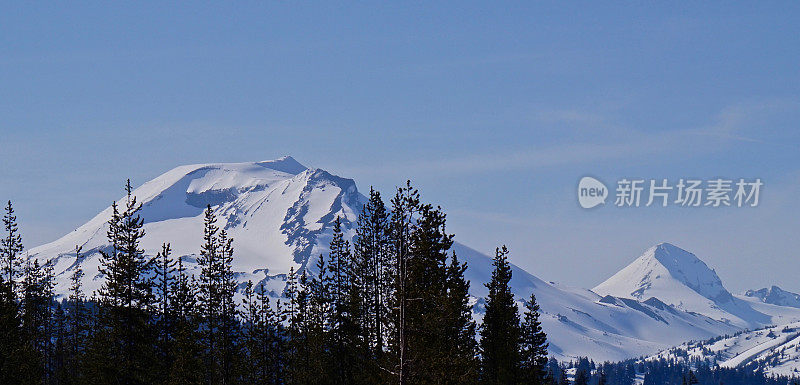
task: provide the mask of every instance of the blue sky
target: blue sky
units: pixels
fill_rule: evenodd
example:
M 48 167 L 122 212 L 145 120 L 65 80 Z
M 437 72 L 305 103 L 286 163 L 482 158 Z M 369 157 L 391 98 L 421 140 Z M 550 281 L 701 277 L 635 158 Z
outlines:
M 701 256 L 733 291 L 773 284 L 798 292 L 798 197 L 800 188 L 800 4 L 787 2 L 663 5 L 628 2 L 600 7 L 591 2 L 487 2 L 349 4 L 274 2 L 181 5 L 83 2 L 70 4 L 4 4 L 0 19 L 0 197 L 16 201 L 27 247 L 50 241 L 82 224 L 119 196 L 126 176 L 138 185 L 179 164 L 270 159 L 290 154 L 304 164 L 355 179 L 362 191 L 373 185 L 386 192 L 411 177 L 427 199 L 442 205 L 448 213 L 450 228 L 462 242 L 487 252 L 503 242 L 511 247 L 514 262 L 545 279 L 586 287 L 594 286 L 655 243 L 668 240 Z M 744 209 L 680 208 L 578 208 L 575 185 L 586 174 L 611 183 L 623 177 L 660 178 L 763 178 L 760 207 Z

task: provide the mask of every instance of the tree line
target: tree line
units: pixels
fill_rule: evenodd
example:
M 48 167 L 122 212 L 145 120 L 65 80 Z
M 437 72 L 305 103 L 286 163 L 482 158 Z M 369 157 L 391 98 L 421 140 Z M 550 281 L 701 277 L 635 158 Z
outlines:
M 75 246 L 76 263 L 70 269 L 70 293 L 58 297 L 54 291 L 54 263 L 26 257 L 12 204 L 8 201 L 3 218 L 4 231 L 0 254 L 0 384 L 503 384 L 556 384 L 559 380 L 547 366 L 547 339 L 539 320 L 539 309 L 534 296 L 524 299 L 522 313 L 509 287 L 512 274 L 506 247 L 497 248 L 481 326 L 473 318 L 473 304 L 464 274 L 468 266 L 452 251 L 453 235 L 446 232 L 446 216 L 442 209 L 421 201 L 419 192 L 408 182 L 386 203 L 379 192 L 372 189 L 355 225 L 353 240 L 347 240 L 341 219 L 336 218 L 328 253 L 317 257 L 313 268 L 292 269 L 286 277 L 286 287 L 276 300 L 262 283 L 240 283 L 232 267 L 235 255 L 234 242 L 208 205 L 204 214 L 204 228 L 197 258 L 198 275 L 188 273 L 185 257 L 175 256 L 167 242 L 155 256 L 146 255 L 140 244 L 145 234 L 141 209 L 128 180 L 124 202 L 113 202 L 107 232 L 108 246 L 99 251 L 103 286 L 93 294 L 83 292 L 82 247 Z
M 795 376 L 775 375 L 768 374 L 756 363 L 751 363 L 738 367 L 728 368 L 718 366 L 707 360 L 701 359 L 656 359 L 650 360 L 641 358 L 615 362 L 596 363 L 587 357 L 581 357 L 570 362 L 559 362 L 551 357 L 547 364 L 546 371 L 555 384 L 584 385 L 691 385 L 695 384 L 714 385 L 800 385 Z

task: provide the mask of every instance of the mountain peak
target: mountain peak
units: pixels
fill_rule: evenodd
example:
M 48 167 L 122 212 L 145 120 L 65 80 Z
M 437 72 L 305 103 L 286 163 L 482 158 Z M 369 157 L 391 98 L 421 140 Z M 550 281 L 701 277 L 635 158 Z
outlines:
M 710 268 L 694 254 L 669 243 L 660 243 L 648 249 L 629 265 L 593 289 L 596 294 L 640 299 L 652 297 L 679 309 L 708 316 L 716 320 L 746 328 L 760 327 L 774 322 L 772 310 L 756 302 L 800 308 L 800 296 L 775 288 L 758 290 L 747 295 L 758 299 L 758 301 L 746 300 L 732 295 L 724 286 L 714 270 Z
M 715 296 L 724 290 L 720 279 L 714 270 L 710 268 L 694 254 L 672 244 L 664 242 L 656 245 L 649 249 L 642 255 L 642 259 L 652 258 L 659 262 L 672 276 L 704 296 L 708 294 Z
M 709 303 L 720 304 L 730 302 L 733 297 L 725 288 L 716 273 L 694 254 L 667 242 L 656 245 L 648 249 L 638 258 L 610 278 L 593 289 L 597 294 L 640 299 L 655 297 L 664 302 L 690 310 L 696 305 L 704 307 Z
M 308 168 L 300 163 L 292 157 L 287 155 L 277 159 L 273 160 L 267 160 L 255 163 L 260 166 L 278 171 L 284 172 L 290 174 L 298 174 L 308 169 Z

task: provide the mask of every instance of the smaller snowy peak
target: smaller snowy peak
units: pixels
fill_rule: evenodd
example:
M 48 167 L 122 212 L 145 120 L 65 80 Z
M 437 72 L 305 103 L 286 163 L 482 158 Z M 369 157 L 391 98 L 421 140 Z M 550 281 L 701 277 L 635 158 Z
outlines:
M 647 255 L 652 254 L 652 257 L 662 264 L 673 277 L 686 285 L 705 297 L 717 301 L 730 301 L 731 295 L 724 287 L 721 280 L 713 269 L 709 268 L 706 264 L 692 253 L 673 245 L 669 243 L 661 243 L 648 250 Z
M 669 305 L 679 310 L 700 314 L 722 322 L 742 328 L 754 328 L 779 323 L 790 322 L 800 319 L 800 313 L 796 308 L 767 303 L 758 299 L 743 296 L 735 297 L 726 289 L 718 275 L 694 254 L 668 243 L 661 243 L 650 248 L 630 264 L 592 290 L 599 295 L 635 299 L 650 304 L 655 307 Z
M 677 294 L 674 289 L 678 287 L 688 288 L 700 295 L 715 302 L 729 302 L 733 296 L 724 288 L 722 282 L 713 269 L 709 268 L 706 264 L 692 253 L 669 243 L 660 243 L 650 248 L 630 264 L 594 289 L 598 294 L 634 298 L 642 300 L 651 297 L 655 297 L 664 300 L 663 295 Z
M 786 291 L 777 286 L 774 285 L 769 288 L 764 288 L 757 290 L 749 290 L 745 292 L 745 296 L 757 299 L 764 303 L 782 306 L 786 306 L 800 308 L 800 295 L 792 292 Z

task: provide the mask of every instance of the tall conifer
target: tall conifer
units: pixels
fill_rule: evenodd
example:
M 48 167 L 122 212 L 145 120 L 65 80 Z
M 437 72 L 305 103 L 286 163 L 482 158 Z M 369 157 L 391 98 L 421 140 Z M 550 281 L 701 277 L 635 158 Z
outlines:
M 547 352 L 548 345 L 546 334 L 542 328 L 539 318 L 539 306 L 533 293 L 529 299 L 525 304 L 525 310 L 521 324 L 520 337 L 520 378 L 523 383 L 532 385 L 545 384 L 546 370 L 546 366 L 548 361 Z
M 23 262 L 20 254 L 23 250 L 21 235 L 18 228 L 16 215 L 11 201 L 9 200 L 5 208 L 2 221 L 5 232 L 4 236 L 0 242 L 0 261 L 2 264 L 2 277 L 6 283 L 10 285 L 12 292 L 16 292 L 15 287 L 17 278 L 19 278 Z
M 392 283 L 393 265 L 389 248 L 390 244 L 390 238 L 389 219 L 386 207 L 379 192 L 371 188 L 369 200 L 364 206 L 358 220 L 354 241 L 354 279 L 358 281 L 361 297 L 359 314 L 363 339 L 372 358 L 381 361 L 386 345 L 388 328 L 389 300 L 392 294 Z
M 511 267 L 507 259 L 508 249 L 503 246 L 497 249 L 493 264 L 494 268 L 490 282 L 485 285 L 489 291 L 486 301 L 484 318 L 480 333 L 481 337 L 480 344 L 482 358 L 481 367 L 481 375 L 482 383 L 487 384 L 508 385 L 516 383 L 518 377 L 520 326 L 518 309 L 509 286 L 512 275 Z
M 153 302 L 151 273 L 152 269 L 152 260 L 146 257 L 140 243 L 145 234 L 143 227 L 144 222 L 139 213 L 142 207 L 133 194 L 129 179 L 125 185 L 126 197 L 124 211 L 120 212 L 116 204 L 112 204 L 112 216 L 108 223 L 109 227 L 107 234 L 111 247 L 109 251 L 101 250 L 101 264 L 100 271 L 106 279 L 99 292 L 101 302 L 99 323 L 102 330 L 95 334 L 93 345 L 94 352 L 92 360 L 93 371 L 92 375 L 99 381 L 119 381 L 124 384 L 137 384 L 151 382 L 154 375 L 154 348 L 155 336 L 150 321 L 150 313 Z
M 240 366 L 235 363 L 238 356 L 237 331 L 238 333 L 237 308 L 234 300 L 237 284 L 232 270 L 233 252 L 233 239 L 229 238 L 225 230 L 220 230 L 216 223 L 217 219 L 210 205 L 205 210 L 203 245 L 197 262 L 201 269 L 199 304 L 203 317 L 203 331 L 206 354 L 206 381 L 211 384 L 219 383 L 230 384 L 236 376 L 235 370 Z
M 86 341 L 88 338 L 88 320 L 89 314 L 86 308 L 86 299 L 82 289 L 82 280 L 84 276 L 83 269 L 78 265 L 74 270 L 70 277 L 70 293 L 68 298 L 67 325 L 68 335 L 66 336 L 65 351 L 65 361 L 64 382 L 68 384 L 74 384 L 78 382 L 82 373 L 81 368 L 83 364 L 82 358 L 86 347 Z M 76 261 L 80 262 L 82 258 L 81 253 L 82 248 L 76 245 L 75 251 Z

